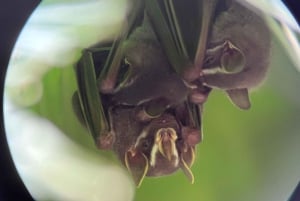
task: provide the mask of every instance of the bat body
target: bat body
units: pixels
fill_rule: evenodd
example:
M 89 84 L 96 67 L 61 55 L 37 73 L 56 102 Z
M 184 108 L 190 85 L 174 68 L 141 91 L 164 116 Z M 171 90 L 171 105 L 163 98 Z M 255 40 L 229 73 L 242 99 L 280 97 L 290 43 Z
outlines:
M 225 90 L 233 102 L 239 107 L 243 109 L 247 109 L 250 107 L 250 103 L 248 95 L 248 89 L 258 86 L 263 81 L 266 76 L 269 66 L 271 39 L 269 30 L 263 19 L 257 14 L 242 6 L 235 1 L 228 1 L 228 9 L 222 12 L 217 16 L 212 28 L 207 48 L 205 61 L 203 67 L 203 75 L 202 80 L 205 85 L 214 88 Z M 227 66 L 228 70 L 221 69 Z
M 145 176 L 157 176 L 168 175 L 181 168 L 192 183 L 193 177 L 190 168 L 194 161 L 195 147 L 201 140 L 200 126 L 200 114 L 197 106 L 188 102 L 188 95 L 190 90 L 186 85 L 182 79 L 174 70 L 170 64 L 145 15 L 142 25 L 136 28 L 128 38 L 122 45 L 122 49 L 125 65 L 121 66 L 120 72 L 124 68 L 126 76 L 115 84 L 115 89 L 111 93 L 106 93 L 100 90 L 101 97 L 104 97 L 103 101 L 105 114 L 108 114 L 109 129 L 103 133 L 98 140 L 98 147 L 101 149 L 112 149 L 131 173 L 137 185 L 139 185 Z
M 180 168 L 193 184 L 194 178 L 190 169 L 195 159 L 195 147 L 201 140 L 201 112 L 199 106 L 189 101 L 188 96 L 190 90 L 181 77 L 173 68 L 165 51 L 153 30 L 145 11 L 143 15 L 128 18 L 144 17 L 142 24 L 136 24 L 132 28 L 125 27 L 124 31 L 111 47 L 105 48 L 95 46 L 84 51 L 75 69 L 78 83 L 78 92 L 74 93 L 73 100 L 74 109 L 79 119 L 88 129 L 91 133 L 98 148 L 114 151 L 121 161 L 127 168 L 132 175 L 137 186 L 139 186 L 145 176 L 161 176 L 171 174 Z M 142 13 L 137 9 L 134 13 Z M 105 62 L 100 57 L 107 58 Z
M 213 24 L 208 44 L 208 50 L 217 46 L 222 45 L 225 41 L 229 41 L 241 51 L 245 58 L 245 63 L 242 70 L 236 73 L 228 73 L 216 72 L 218 73 L 204 75 L 204 83 L 209 86 L 222 89 L 251 88 L 256 86 L 265 78 L 269 66 L 270 50 L 270 35 L 269 30 L 262 18 L 255 13 L 240 5 L 234 1 L 230 1 L 228 10 L 222 12 L 218 15 L 214 24 Z M 204 64 L 203 69 L 207 68 Z
M 188 93 L 188 89 L 180 77 L 172 68 L 160 44 L 157 40 L 155 35 L 146 17 L 142 26 L 138 27 L 129 37 L 123 46 L 124 56 L 130 68 L 130 72 L 126 81 L 122 86 L 122 89 L 114 93 L 114 99 L 123 104 L 134 105 L 138 105 L 151 100 L 158 99 L 164 100 L 166 107 L 179 103 L 185 100 Z

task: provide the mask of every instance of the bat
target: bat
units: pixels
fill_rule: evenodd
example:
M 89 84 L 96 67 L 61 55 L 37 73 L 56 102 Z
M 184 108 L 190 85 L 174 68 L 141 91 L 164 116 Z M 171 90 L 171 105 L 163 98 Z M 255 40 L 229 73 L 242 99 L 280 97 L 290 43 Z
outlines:
M 248 96 L 247 88 L 253 85 L 238 85 L 238 81 L 234 82 L 233 87 L 228 87 L 229 83 L 219 84 L 218 76 L 235 76 L 235 80 L 248 79 L 247 72 L 251 63 L 248 59 L 258 62 L 260 58 L 255 57 L 242 41 L 250 36 L 242 31 L 241 36 L 235 35 L 231 32 L 242 28 L 243 23 L 253 29 L 257 27 L 250 23 L 259 20 L 249 11 L 251 20 L 241 22 L 232 20 L 240 11 L 237 5 L 233 2 L 226 7 L 221 1 L 213 0 L 194 1 L 187 0 L 184 4 L 180 1 L 137 0 L 132 2 L 132 8 L 122 31 L 111 45 L 98 44 L 82 51 L 82 55 L 75 68 L 78 85 L 78 91 L 74 93 L 73 100 L 74 110 L 82 124 L 86 126 L 93 137 L 97 147 L 103 150 L 113 150 L 131 174 L 137 186 L 140 186 L 145 176 L 157 177 L 172 174 L 180 168 L 192 184 L 194 180 L 191 168 L 195 159 L 195 149 L 202 139 L 202 114 L 203 106 L 212 88 L 220 88 L 226 90 L 233 102 L 241 108 L 248 108 L 245 99 L 245 92 Z M 198 25 L 194 34 L 180 25 L 191 20 L 189 26 Z M 187 5 L 194 11 L 186 16 L 178 11 L 181 7 Z M 250 48 L 261 45 L 257 40 Z M 265 70 L 258 66 L 254 69 Z
M 204 84 L 210 87 L 225 90 L 233 102 L 239 107 L 243 109 L 247 109 L 250 108 L 250 103 L 248 95 L 248 89 L 259 85 L 264 79 L 266 77 L 269 66 L 271 41 L 270 32 L 264 20 L 257 14 L 245 7 L 234 1 L 227 1 L 226 9 L 218 14 L 212 27 L 203 67 L 203 80 Z

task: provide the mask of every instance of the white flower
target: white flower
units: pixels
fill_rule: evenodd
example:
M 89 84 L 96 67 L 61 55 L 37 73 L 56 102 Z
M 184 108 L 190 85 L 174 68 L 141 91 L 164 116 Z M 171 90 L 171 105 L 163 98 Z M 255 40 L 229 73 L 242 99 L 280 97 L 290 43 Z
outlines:
M 43 79 L 50 70 L 58 67 L 62 68 L 66 67 L 71 68 L 76 60 L 78 60 L 82 49 L 87 47 L 96 42 L 100 41 L 111 40 L 119 30 L 126 13 L 126 2 L 122 0 L 103 0 L 99 1 L 93 0 L 87 1 L 79 1 L 51 3 L 50 1 L 43 1 L 33 13 L 22 31 L 14 49 L 7 72 L 5 87 L 4 109 L 5 117 L 5 125 L 8 142 L 15 165 L 26 186 L 33 197 L 38 200 L 105 200 L 128 201 L 133 199 L 135 187 L 126 171 L 115 163 L 109 161 L 102 156 L 77 144 L 69 138 L 49 120 L 30 112 L 27 108 L 39 102 L 45 93 Z

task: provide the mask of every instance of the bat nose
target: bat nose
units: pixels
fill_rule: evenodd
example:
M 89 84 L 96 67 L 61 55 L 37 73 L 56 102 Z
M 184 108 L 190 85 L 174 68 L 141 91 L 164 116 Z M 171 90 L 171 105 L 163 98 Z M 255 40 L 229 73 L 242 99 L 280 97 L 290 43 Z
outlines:
M 177 135 L 176 131 L 172 128 L 160 128 L 156 133 L 155 138 L 154 149 L 152 150 L 153 152 L 151 153 L 152 159 L 156 159 L 156 154 L 159 153 L 170 162 L 173 163 L 173 164 L 175 168 L 178 164 L 178 152 L 176 146 Z M 153 160 L 154 164 L 156 163 Z
M 178 165 L 178 152 L 176 146 L 177 135 L 176 131 L 172 128 L 162 128 L 157 131 L 156 140 L 156 142 L 154 142 L 158 145 L 158 149 L 161 155 L 163 156 L 169 161 L 174 163 L 174 167 Z

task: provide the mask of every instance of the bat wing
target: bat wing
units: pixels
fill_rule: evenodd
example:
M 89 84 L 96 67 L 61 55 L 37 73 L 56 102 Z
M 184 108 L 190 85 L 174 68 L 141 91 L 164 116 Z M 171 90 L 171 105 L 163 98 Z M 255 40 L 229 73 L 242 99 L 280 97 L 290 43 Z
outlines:
M 231 100 L 235 105 L 241 109 L 247 110 L 248 109 L 251 107 L 250 99 L 249 98 L 248 89 L 244 88 L 246 89 L 238 89 L 226 90 L 226 92 Z

